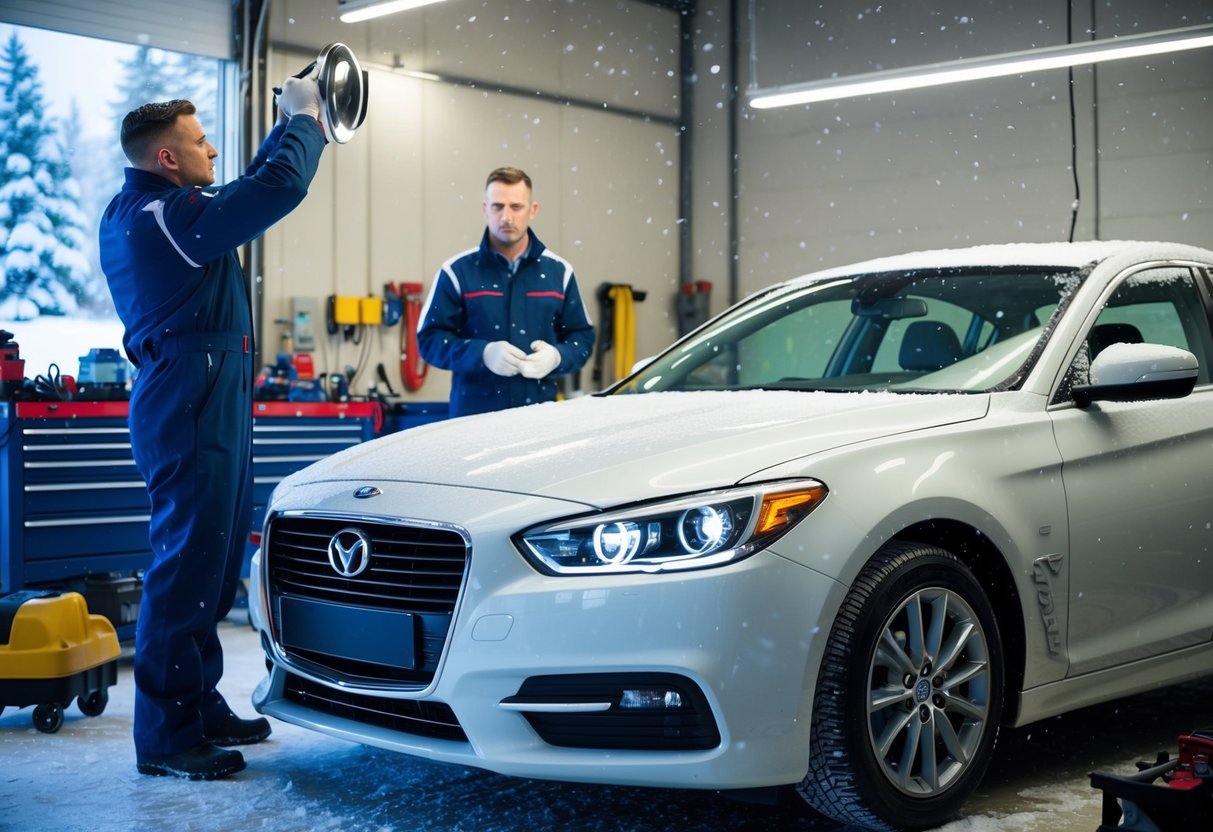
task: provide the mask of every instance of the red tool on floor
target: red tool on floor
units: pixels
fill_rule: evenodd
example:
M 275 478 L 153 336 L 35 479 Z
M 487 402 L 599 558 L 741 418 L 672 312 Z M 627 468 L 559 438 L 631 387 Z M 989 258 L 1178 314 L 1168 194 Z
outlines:
M 1167 752 L 1160 752 L 1154 764 L 1138 763 L 1139 773 L 1128 776 L 1116 776 L 1095 772 L 1090 775 L 1092 787 L 1103 791 L 1101 824 L 1096 832 L 1112 832 L 1116 830 L 1132 830 L 1136 832 L 1190 832 L 1213 829 L 1213 729 L 1203 729 L 1178 737 L 1178 759 L 1172 760 Z

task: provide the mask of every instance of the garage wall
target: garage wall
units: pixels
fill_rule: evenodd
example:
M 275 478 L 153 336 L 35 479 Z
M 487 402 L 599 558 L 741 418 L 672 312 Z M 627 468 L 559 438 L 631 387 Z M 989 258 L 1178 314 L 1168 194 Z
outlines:
M 741 296 L 777 279 L 851 261 L 908 250 L 1002 242 L 1063 240 L 1069 237 L 1075 187 L 1071 171 L 1071 130 L 1067 72 L 1058 71 L 778 110 L 753 111 L 742 94 L 735 116 L 736 141 L 737 281 Z M 733 25 L 739 36 L 738 84 L 765 86 L 1066 43 L 1066 2 L 965 0 L 867 6 L 768 0 L 749 0 L 708 0 L 699 6 L 694 154 L 698 182 L 711 183 L 694 201 L 697 276 L 727 282 L 729 267 L 728 246 L 721 244 L 721 185 L 733 163 L 725 137 L 729 124 L 715 105 L 727 96 L 710 67 L 721 64 L 718 48 Z M 1080 207 L 1074 239 L 1163 239 L 1213 245 L 1213 107 L 1213 48 L 1074 69 Z M 1102 0 L 1074 6 L 1074 40 L 1098 38 L 1213 22 L 1213 7 L 1205 0 Z M 718 292 L 713 305 L 719 309 L 729 298 Z
M 338 38 L 354 47 L 372 71 L 372 117 L 353 143 L 330 151 L 325 165 L 358 168 L 366 182 L 341 195 L 330 186 L 281 227 L 276 264 L 286 284 L 309 280 L 315 293 L 377 291 L 385 280 L 430 279 L 442 259 L 473 244 L 480 231 L 480 183 L 490 167 L 515 162 L 533 174 L 542 208 L 535 228 L 550 246 L 573 261 L 587 292 L 603 281 L 635 283 L 651 293 L 638 310 L 638 354 L 652 353 L 677 335 L 670 302 L 677 288 L 678 16 L 645 3 L 460 0 L 358 26 L 342 25 L 326 0 L 275 2 L 269 32 L 280 76 L 311 58 L 308 51 Z M 763 0 L 750 0 L 699 0 L 693 20 L 691 279 L 712 282 L 712 311 L 774 280 L 849 261 L 907 250 L 1000 242 L 1061 240 L 1070 236 L 1074 188 L 1067 72 L 1061 71 L 774 111 L 746 107 L 746 88 L 1066 43 L 1067 3 L 951 0 L 933 4 L 884 4 L 858 11 L 849 5 Z M 1210 200 L 1213 117 L 1209 102 L 1213 49 L 1074 70 L 1079 204 L 1074 239 L 1146 238 L 1210 244 L 1213 234 Z M 1195 25 L 1213 17 L 1207 0 L 1103 0 L 1074 7 L 1073 40 Z M 339 203 L 344 213 L 328 244 L 306 212 L 333 212 Z M 285 315 L 290 292 L 267 281 L 267 315 Z M 372 357 L 392 366 L 396 329 L 380 337 Z M 444 398 L 446 379 L 436 373 L 419 397 Z M 341 366 L 352 362 L 350 345 L 334 342 Z M 421 80 L 410 72 L 434 73 L 443 80 Z M 561 102 L 600 102 L 595 110 Z
M 595 320 L 594 292 L 602 282 L 631 283 L 654 299 L 637 305 L 637 353 L 654 353 L 677 334 L 670 303 L 678 284 L 678 20 L 674 12 L 637 2 L 569 3 L 558 0 L 460 0 L 353 26 L 337 21 L 335 0 L 285 0 L 273 3 L 268 26 L 270 85 L 302 68 L 327 43 L 338 40 L 352 47 L 370 74 L 368 120 L 349 144 L 327 148 L 321 171 L 302 207 L 265 235 L 264 305 L 267 337 L 278 337 L 274 320 L 289 318 L 291 296 L 381 295 L 386 281 L 421 281 L 427 289 L 442 261 L 477 244 L 484 226 L 481 208 L 484 178 L 492 168 L 510 163 L 530 173 L 541 208 L 533 228 L 549 247 L 573 263 Z M 327 370 L 364 365 L 356 390 L 375 380 L 375 364 L 383 362 L 399 392 L 399 327 L 373 329 L 362 346 L 335 337 L 322 339 L 316 363 Z M 424 388 L 409 399 L 446 401 L 450 376 L 432 368 Z M 590 367 L 582 372 L 583 389 L 590 389 Z

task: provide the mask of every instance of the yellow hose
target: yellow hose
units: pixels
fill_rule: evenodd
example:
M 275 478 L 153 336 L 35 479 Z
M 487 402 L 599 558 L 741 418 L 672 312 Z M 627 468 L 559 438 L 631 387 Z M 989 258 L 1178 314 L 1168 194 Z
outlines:
M 621 379 L 629 374 L 635 362 L 635 309 L 631 286 L 621 285 L 612 287 L 608 292 L 614 303 L 614 339 L 613 343 L 615 364 L 615 380 Z

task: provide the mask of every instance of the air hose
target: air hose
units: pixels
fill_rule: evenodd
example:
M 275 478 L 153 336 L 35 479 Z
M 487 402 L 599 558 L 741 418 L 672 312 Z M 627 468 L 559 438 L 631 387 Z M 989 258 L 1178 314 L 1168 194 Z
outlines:
M 401 283 L 399 287 L 399 294 L 404 303 L 404 318 L 401 333 L 400 351 L 401 355 L 401 376 L 403 384 L 408 391 L 418 391 L 423 384 L 429 367 L 420 357 L 417 339 L 423 296 L 423 286 L 419 283 Z

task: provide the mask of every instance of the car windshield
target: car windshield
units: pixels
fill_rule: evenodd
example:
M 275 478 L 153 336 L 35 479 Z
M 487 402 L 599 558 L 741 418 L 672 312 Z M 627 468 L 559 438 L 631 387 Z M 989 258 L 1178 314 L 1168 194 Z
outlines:
M 1036 357 L 1057 313 L 1081 281 L 1082 273 L 1067 268 L 1010 270 L 985 268 L 897 272 L 796 281 L 759 293 L 685 338 L 610 392 L 618 394 L 676 391 L 767 389 L 818 391 L 976 392 L 1011 388 L 1020 382 Z

